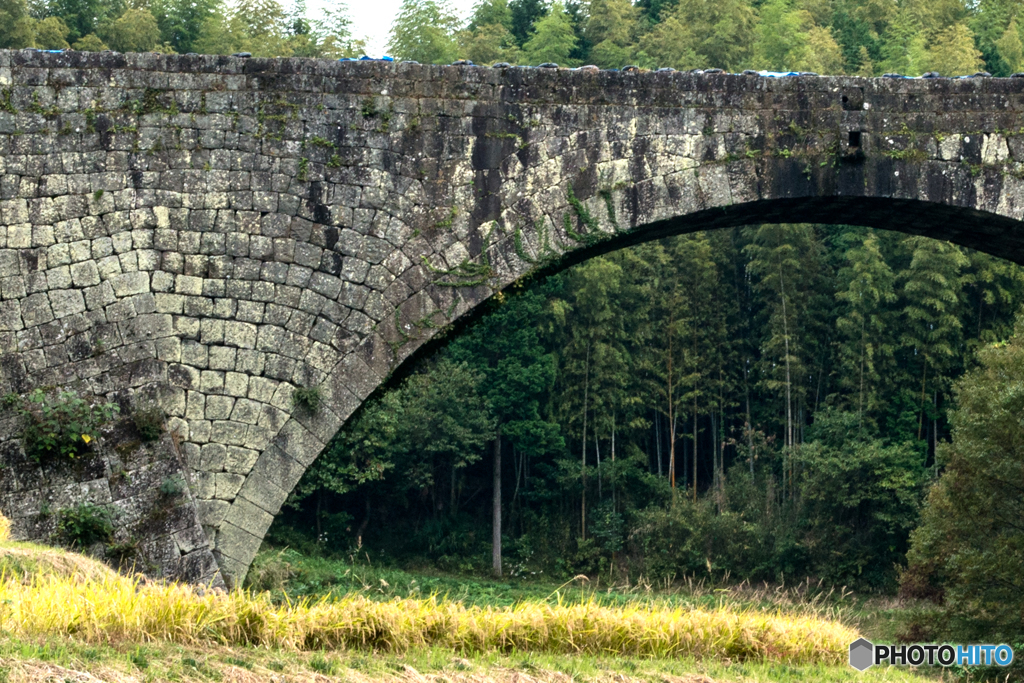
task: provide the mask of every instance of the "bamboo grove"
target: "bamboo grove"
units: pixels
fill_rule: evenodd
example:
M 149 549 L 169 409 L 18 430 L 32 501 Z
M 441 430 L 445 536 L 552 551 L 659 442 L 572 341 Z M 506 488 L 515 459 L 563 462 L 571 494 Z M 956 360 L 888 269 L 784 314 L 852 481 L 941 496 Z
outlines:
M 524 289 L 500 296 L 489 314 L 416 368 L 407 379 L 357 413 L 306 475 L 271 534 L 272 541 L 344 550 L 364 545 L 385 556 L 423 558 L 454 569 L 484 569 L 492 552 L 491 525 L 498 511 L 506 572 L 623 572 L 657 577 L 690 572 L 759 580 L 804 575 L 879 586 L 891 584 L 917 520 L 923 491 L 936 474 L 936 445 L 947 440 L 951 382 L 971 367 L 977 347 L 1008 337 L 1024 295 L 1024 273 L 1014 264 L 945 242 L 861 228 L 807 225 L 764 225 L 679 236 L 597 257 Z

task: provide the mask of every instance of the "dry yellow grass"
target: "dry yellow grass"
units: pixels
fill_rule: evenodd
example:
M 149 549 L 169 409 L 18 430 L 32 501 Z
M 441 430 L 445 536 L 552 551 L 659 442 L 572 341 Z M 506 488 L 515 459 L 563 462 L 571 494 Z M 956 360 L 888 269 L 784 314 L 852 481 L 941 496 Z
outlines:
M 17 579 L 23 581 L 30 581 L 40 575 L 52 574 L 63 577 L 73 578 L 78 581 L 93 581 L 117 575 L 113 570 L 101 562 L 82 555 L 31 543 L 8 543 L 0 545 L 0 574 L 9 579 Z
M 0 512 L 0 543 L 5 543 L 10 540 L 11 527 L 11 521 Z
M 143 584 L 131 578 L 111 574 L 84 579 L 53 573 L 36 575 L 27 581 L 14 577 L 0 577 L 0 630 L 24 637 L 65 636 L 92 643 L 164 641 L 186 644 L 248 645 L 302 650 L 361 648 L 400 652 L 423 646 L 440 646 L 468 653 L 524 651 L 576 654 L 617 654 L 645 657 L 688 657 L 797 663 L 840 663 L 856 632 L 840 624 L 811 616 L 794 616 L 750 610 L 665 608 L 638 603 L 628 607 L 607 607 L 592 603 L 565 605 L 526 602 L 511 608 L 479 608 L 441 599 L 374 601 L 358 594 L 330 600 L 275 605 L 266 594 L 202 592 L 182 585 Z

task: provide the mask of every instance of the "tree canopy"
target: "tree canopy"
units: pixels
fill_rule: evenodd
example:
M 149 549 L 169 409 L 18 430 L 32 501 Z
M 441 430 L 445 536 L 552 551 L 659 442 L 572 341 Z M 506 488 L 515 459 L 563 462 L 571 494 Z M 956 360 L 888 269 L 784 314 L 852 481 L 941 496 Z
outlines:
M 503 62 L 534 65 L 550 61 L 568 67 L 590 64 L 611 69 L 634 63 L 642 68 L 701 68 L 790 70 L 877 76 L 890 71 L 915 76 L 931 70 L 952 77 L 984 71 L 1003 77 L 1024 68 L 1024 30 L 1015 4 L 1002 0 L 965 3 L 960 1 L 800 0 L 567 0 L 564 4 L 530 0 L 479 0 L 464 22 L 444 0 L 403 0 L 388 37 L 387 48 L 395 58 L 426 63 L 446 63 L 465 58 L 482 65 Z M 33 0 L 5 0 L 0 3 L 0 46 L 95 50 L 230 53 L 246 50 L 257 56 L 338 58 L 363 54 L 364 38 L 351 34 L 351 21 L 345 4 L 328 4 L 312 17 L 302 0 L 286 7 L 281 0 L 150 0 L 128 3 L 123 0 Z

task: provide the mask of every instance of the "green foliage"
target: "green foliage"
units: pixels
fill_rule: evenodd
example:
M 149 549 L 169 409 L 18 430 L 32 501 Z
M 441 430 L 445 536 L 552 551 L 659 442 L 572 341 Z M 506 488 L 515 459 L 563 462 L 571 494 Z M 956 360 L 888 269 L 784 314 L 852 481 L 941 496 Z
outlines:
M 32 20 L 28 13 L 28 9 L 25 0 L 1 0 L 0 5 L 0 48 L 7 49 L 29 47 L 33 45 L 33 33 Z
M 158 488 L 159 493 L 166 498 L 174 498 L 183 494 L 186 489 L 186 484 L 180 476 L 165 477 Z
M 141 670 L 145 670 L 149 668 L 150 662 L 147 654 L 144 649 L 140 647 L 137 647 L 128 654 L 128 660 L 137 668 Z
M 801 543 L 817 575 L 834 584 L 851 581 L 878 588 L 895 585 L 894 567 L 900 563 L 906 551 L 908 534 L 916 524 L 919 501 L 925 480 L 925 450 L 923 444 L 911 440 L 891 445 L 864 432 L 857 413 L 826 410 L 818 413 L 808 435 L 809 442 L 801 447 L 796 457 L 799 474 L 799 494 L 802 504 Z
M 902 580 L 904 590 L 912 594 L 943 598 L 942 616 L 930 626 L 942 636 L 972 639 L 982 637 L 997 642 L 1019 643 L 1024 636 L 1024 585 L 1020 571 L 1024 534 L 1019 523 L 1024 515 L 1024 497 L 1020 484 L 1024 477 L 1024 461 L 1021 457 L 1024 431 L 1020 417 L 1024 409 L 1024 349 L 1022 320 L 1014 337 L 979 350 L 980 366 L 962 377 L 953 388 L 958 404 L 951 414 L 952 442 L 939 448 L 939 461 L 944 471 L 929 492 L 919 528 L 912 533 L 908 569 Z
M 749 58 L 754 42 L 755 14 L 753 8 L 743 0 L 721 0 L 717 2 L 708 2 L 704 0 L 679 0 L 674 13 L 681 24 L 688 27 L 695 39 L 694 50 L 701 57 L 703 65 L 736 71 Z
M 5 402 L 17 412 L 22 421 L 22 440 L 26 454 L 37 463 L 53 458 L 73 459 L 89 448 L 91 443 L 99 437 L 101 427 L 117 415 L 119 408 L 116 404 L 109 403 L 101 404 L 81 397 L 71 392 L 48 393 L 41 389 L 37 389 L 24 396 L 13 394 L 7 396 Z
M 294 547 L 349 552 L 361 546 L 388 556 L 468 572 L 489 567 L 493 437 L 500 432 L 502 451 L 503 542 L 507 569 L 518 574 L 542 571 L 568 577 L 581 572 L 620 572 L 662 578 L 683 572 L 756 579 L 812 577 L 875 589 L 892 588 L 936 448 L 947 435 L 948 383 L 970 365 L 968 350 L 1005 335 L 1024 296 L 1024 271 L 1017 266 L 940 242 L 853 227 L 769 225 L 679 236 L 596 257 L 522 291 L 513 287 L 434 359 L 420 363 L 397 388 L 365 406 L 306 473 L 273 537 Z M 441 311 L 415 323 L 396 318 L 396 349 L 445 320 Z M 569 207 L 570 230 L 582 240 L 598 225 L 586 203 Z M 457 268 L 447 275 L 458 283 L 481 277 Z M 467 262 L 466 268 L 490 269 L 486 263 Z M 804 135 L 795 125 L 785 135 Z
M 994 44 L 1007 73 L 1018 73 L 1024 65 L 1024 43 L 1021 39 L 1020 30 L 1015 16 L 1011 20 L 1002 36 Z
M 164 430 L 164 425 L 166 416 L 163 410 L 158 405 L 137 406 L 132 415 L 132 419 L 138 433 L 144 441 L 155 441 L 160 437 Z
M 62 541 L 72 547 L 79 547 L 84 548 L 100 542 L 105 543 L 110 541 L 113 533 L 113 523 L 111 515 L 108 509 L 91 503 L 83 503 L 71 508 L 61 509 L 58 514 L 57 532 Z
M 696 68 L 705 61 L 697 54 L 693 47 L 695 39 L 689 27 L 683 24 L 678 15 L 672 14 L 654 26 L 652 30 L 642 36 L 638 44 L 637 61 L 647 68 L 671 67 L 681 70 Z
M 975 46 L 974 36 L 966 24 L 960 23 L 949 27 L 938 34 L 929 48 L 925 64 L 927 69 L 937 71 L 944 75 L 955 76 L 975 73 L 983 67 L 982 54 Z
M 338 671 L 338 663 L 332 658 L 328 658 L 322 653 L 316 653 L 311 659 L 309 665 L 312 670 L 326 676 L 332 676 Z
M 477 64 L 488 64 L 502 61 L 512 63 L 518 62 L 520 53 L 514 37 L 505 25 L 498 23 L 481 25 L 472 30 L 463 31 L 459 34 L 460 52 L 468 59 Z
M 867 418 L 869 425 L 883 401 L 881 389 L 883 377 L 893 371 L 894 335 L 892 330 L 895 322 L 890 306 L 897 300 L 894 288 L 895 277 L 882 255 L 879 240 L 869 231 L 860 247 L 854 246 L 847 251 L 845 257 L 847 265 L 838 272 L 839 288 L 835 296 L 843 308 L 836 320 L 840 369 L 839 385 L 845 392 L 839 400 L 849 409 L 857 412 L 860 428 Z
M 103 0 L 53 0 L 46 5 L 46 11 L 43 16 L 50 15 L 37 25 L 36 43 L 38 47 L 50 47 L 57 50 L 56 45 L 51 41 L 49 45 L 43 45 L 39 38 L 39 27 L 51 18 L 60 18 L 62 26 L 69 31 L 62 37 L 66 40 L 75 41 L 91 33 L 95 33 L 98 25 L 104 21 L 117 16 L 123 10 L 124 5 Z
M 785 69 L 829 73 L 841 73 L 844 67 L 842 51 L 829 29 L 817 25 L 811 12 L 801 7 L 794 7 L 786 0 L 772 0 L 761 7 L 757 32 L 757 39 L 754 49 L 756 63 L 775 70 Z
M 510 31 L 512 27 L 512 13 L 507 0 L 478 0 L 474 7 L 467 30 L 471 32 L 486 26 L 500 26 Z
M 156 0 L 147 6 L 156 18 L 161 34 L 161 41 L 170 43 L 175 51 L 182 54 L 195 51 L 195 44 L 199 37 L 204 23 L 223 10 L 220 0 Z
M 299 386 L 293 390 L 291 398 L 292 406 L 297 409 L 302 410 L 310 414 L 316 414 L 319 410 L 322 400 L 320 388 L 316 386 L 305 387 Z
M 926 396 L 929 388 L 935 391 L 945 390 L 948 385 L 948 372 L 962 343 L 961 293 L 963 284 L 962 269 L 970 263 L 958 246 L 922 237 L 910 237 L 906 242 L 908 249 L 912 250 L 912 260 L 907 270 L 903 272 L 905 305 L 903 310 L 904 320 L 902 342 L 906 348 L 913 349 L 919 358 L 916 364 L 920 369 L 921 415 L 923 420 Z M 927 384 L 930 373 L 932 384 Z
M 632 49 L 632 34 L 637 12 L 629 0 L 594 0 L 591 4 L 586 33 L 588 39 L 593 45 L 591 52 L 591 61 L 601 67 L 619 68 L 630 61 Z
M 510 24 L 509 29 L 514 36 L 519 46 L 523 47 L 533 34 L 536 23 L 548 13 L 549 9 L 542 0 L 512 0 L 509 2 Z
M 548 60 L 565 65 L 591 63 L 614 68 L 630 62 L 649 68 L 668 66 L 680 69 L 715 66 L 732 71 L 754 68 L 876 75 L 886 70 L 915 75 L 932 68 L 952 74 L 971 73 L 980 67 L 1003 77 L 1024 66 L 1024 50 L 1015 8 L 1002 0 L 968 6 L 959 1 L 886 3 L 864 0 L 808 1 L 692 0 L 597 0 L 587 3 L 574 0 L 554 8 L 541 0 L 480 0 L 464 26 L 446 0 L 405 0 L 391 28 L 388 50 L 397 57 L 428 63 L 448 63 L 462 57 L 483 64 L 500 61 L 536 64 Z M 248 0 L 230 5 L 219 0 L 154 0 L 144 6 L 110 0 L 54 0 L 48 2 L 0 1 L 0 47 L 74 48 L 95 51 L 106 45 L 122 51 L 199 52 L 222 54 L 246 51 L 260 57 L 350 58 L 364 53 L 365 42 L 351 38 L 351 20 L 344 6 L 322 8 L 317 17 L 308 16 L 304 1 L 286 10 L 279 0 Z
M 537 21 L 532 37 L 522 46 L 527 62 L 534 65 L 547 62 L 552 62 L 561 65 L 569 65 L 569 56 L 576 46 L 578 41 L 569 16 L 565 11 L 564 5 L 556 0 L 546 15 Z
M 458 19 L 446 0 L 403 0 L 390 31 L 387 50 L 397 59 L 412 60 L 427 64 L 448 64 L 458 58 L 458 48 L 454 36 L 458 26 Z
M 416 375 L 408 379 L 401 388 L 362 410 L 351 428 L 332 441 L 324 455 L 316 461 L 293 494 L 292 502 L 314 495 L 345 493 L 354 486 L 377 481 L 388 471 L 396 469 L 402 473 L 397 490 L 390 492 L 396 505 L 408 505 L 407 496 L 421 491 L 433 498 L 442 509 L 458 506 L 457 473 L 479 459 L 484 444 L 493 437 L 494 424 L 479 393 L 480 375 L 464 365 L 443 361 L 438 368 L 440 381 L 432 375 Z M 317 516 L 317 522 L 320 527 L 324 518 Z
M 37 46 L 44 49 L 69 49 L 68 39 L 71 30 L 61 17 L 49 16 L 36 23 L 35 30 L 35 36 L 34 41 Z
M 159 44 L 161 36 L 157 21 L 153 14 L 147 9 L 129 9 L 114 21 L 101 24 L 98 28 L 98 34 L 113 50 L 121 52 L 146 52 L 150 51 Z
M 80 39 L 73 44 L 73 49 L 80 51 L 100 52 L 109 49 L 107 45 L 95 34 L 90 34 Z

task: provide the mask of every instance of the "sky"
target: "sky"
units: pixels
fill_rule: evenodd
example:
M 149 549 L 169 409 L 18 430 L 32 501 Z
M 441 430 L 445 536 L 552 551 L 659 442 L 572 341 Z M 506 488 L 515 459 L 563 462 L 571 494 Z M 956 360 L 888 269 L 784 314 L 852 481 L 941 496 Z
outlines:
M 380 57 L 384 52 L 391 24 L 401 4 L 401 0 L 349 0 L 348 5 L 348 12 L 352 20 L 351 32 L 354 38 L 366 37 L 368 54 L 373 57 Z M 450 4 L 460 17 L 467 19 L 476 0 L 450 0 Z M 308 0 L 307 4 L 310 16 L 317 16 L 321 8 L 333 4 L 328 0 Z

